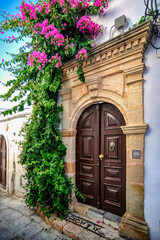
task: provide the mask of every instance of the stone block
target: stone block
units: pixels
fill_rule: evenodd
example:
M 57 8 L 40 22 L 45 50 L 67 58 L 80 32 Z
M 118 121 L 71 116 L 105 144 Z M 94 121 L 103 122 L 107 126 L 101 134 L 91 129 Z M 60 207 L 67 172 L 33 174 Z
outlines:
M 130 125 L 142 124 L 144 120 L 143 110 L 143 106 L 142 105 L 140 106 L 130 107 L 127 112 L 129 123 L 130 121 Z
M 75 240 L 78 240 L 78 237 L 81 232 L 82 232 L 83 228 L 76 225 L 72 223 L 68 223 L 68 224 L 64 226 L 63 231 L 64 234 L 71 238 Z
M 128 183 L 126 184 L 128 193 L 128 197 L 127 202 L 128 200 L 129 209 L 128 209 L 130 214 L 132 214 L 132 215 L 142 219 L 144 218 L 144 189 L 143 185 L 133 184 Z
M 87 212 L 90 207 L 89 205 L 83 204 L 78 202 L 73 206 L 73 210 L 83 216 L 87 216 Z
M 142 91 L 137 91 L 137 92 L 130 94 L 128 94 L 128 107 L 130 107 L 141 106 L 143 102 L 143 100 Z
M 113 214 L 109 212 L 105 212 L 104 215 L 104 220 L 107 219 L 114 222 L 120 222 L 121 221 L 121 217 L 117 215 Z
M 84 229 L 79 235 L 78 238 L 78 240 L 99 240 L 100 239 L 100 235 L 99 237 L 98 235 Z
M 66 224 L 67 224 L 69 223 L 65 220 L 64 220 L 57 219 L 52 222 L 52 227 L 56 230 L 62 233 L 63 229 Z
M 131 183 L 143 184 L 143 180 L 144 176 L 143 171 L 143 167 L 142 163 L 141 166 L 138 162 L 137 165 L 135 162 L 135 165 L 128 164 L 127 167 L 127 181 Z
M 122 218 L 120 225 L 119 234 L 124 237 L 127 237 L 127 239 L 142 240 L 149 240 L 149 230 L 147 225 L 145 221 L 139 218 L 137 218 L 126 212 L 124 216 Z
M 49 217 L 45 216 L 45 222 L 47 225 L 52 226 L 53 222 L 53 221 L 57 219 L 57 215 L 55 214 L 50 214 L 52 215 L 48 218 Z
M 75 163 L 71 162 L 65 162 L 65 172 L 71 174 L 71 173 L 75 173 Z
M 96 219 L 96 221 L 104 222 L 103 221 L 105 211 L 99 209 L 93 208 L 89 208 L 87 212 L 87 216 L 90 218 Z
M 45 220 L 45 213 L 42 211 L 40 211 L 40 217 Z
M 40 204 L 38 203 L 36 203 L 36 211 L 37 215 L 41 216 L 40 215 Z
M 109 220 L 105 218 L 104 219 L 104 224 L 106 224 L 108 228 L 109 227 L 110 227 L 114 229 L 114 230 L 118 230 L 119 228 L 119 224 L 120 226 L 119 222 L 114 222 Z
M 128 136 L 129 141 L 128 144 L 131 150 L 132 148 L 133 150 L 136 149 L 142 149 L 144 144 L 144 134 L 132 134 Z

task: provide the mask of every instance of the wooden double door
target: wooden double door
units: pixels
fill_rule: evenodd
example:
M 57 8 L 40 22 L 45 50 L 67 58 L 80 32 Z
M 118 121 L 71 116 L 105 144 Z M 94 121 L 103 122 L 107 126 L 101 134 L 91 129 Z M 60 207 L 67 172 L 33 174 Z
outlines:
M 0 182 L 5 188 L 6 184 L 6 178 L 7 166 L 7 162 L 6 147 L 6 141 L 4 137 L 5 136 L 0 136 Z
M 123 117 L 119 110 L 115 106 L 105 103 L 100 104 L 95 104 L 91 106 L 84 111 L 79 119 L 77 127 L 76 156 L 76 184 L 79 190 L 86 199 L 85 203 L 121 216 L 123 215 L 126 209 L 125 193 L 126 191 L 126 181 L 125 140 L 125 136 L 120 127 L 125 124 Z

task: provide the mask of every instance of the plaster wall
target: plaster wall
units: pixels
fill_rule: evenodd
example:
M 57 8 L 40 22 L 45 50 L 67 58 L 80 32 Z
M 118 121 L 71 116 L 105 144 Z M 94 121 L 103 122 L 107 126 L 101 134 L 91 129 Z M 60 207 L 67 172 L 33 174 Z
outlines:
M 18 162 L 19 159 L 18 156 L 20 152 L 20 146 L 17 142 L 21 141 L 23 139 L 19 136 L 19 132 L 24 125 L 24 121 L 25 123 L 29 114 L 29 113 L 20 113 L 12 116 L 2 117 L 0 117 L 0 135 L 3 135 L 5 138 L 7 146 L 7 169 L 6 184 L 6 188 L 5 190 L 1 189 L 2 190 L 8 192 L 6 193 L 15 194 L 21 196 L 24 191 L 23 187 L 24 183 L 24 181 L 22 177 L 23 173 L 23 171 L 22 167 Z
M 160 193 L 159 189 L 160 183 L 160 163 L 159 159 L 160 153 L 160 149 L 159 145 L 160 139 L 160 103 L 159 97 L 160 89 L 160 68 L 159 70 L 160 63 L 160 59 L 156 58 L 155 50 L 149 45 L 145 53 L 144 57 L 144 61 L 146 68 L 143 76 L 144 78 L 144 118 L 145 122 L 149 124 L 149 129 L 145 136 L 144 165 L 144 207 L 145 219 L 150 229 L 150 234 L 151 240 L 156 240 L 160 239 Z M 144 15 L 145 9 L 144 1 L 134 0 L 121 0 L 119 1 L 113 0 L 109 2 L 109 7 L 104 16 L 101 15 L 92 17 L 95 21 L 104 26 L 107 27 L 106 33 L 99 38 L 97 42 L 101 43 L 109 39 L 110 36 L 116 36 L 120 33 L 113 28 L 111 34 L 110 31 L 111 28 L 114 24 L 114 19 L 124 14 L 125 14 L 128 19 L 128 23 L 124 31 L 125 31 L 135 23 L 139 21 L 142 15 Z M 160 1 L 156 2 L 160 3 Z

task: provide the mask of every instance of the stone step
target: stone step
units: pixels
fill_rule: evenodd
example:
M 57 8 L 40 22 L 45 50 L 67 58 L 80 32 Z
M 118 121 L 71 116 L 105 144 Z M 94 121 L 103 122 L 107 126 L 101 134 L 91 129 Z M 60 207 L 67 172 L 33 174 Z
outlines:
M 120 225 L 121 217 L 117 215 L 107 212 L 103 210 L 98 209 L 82 203 L 77 202 L 73 207 L 73 209 L 74 211 L 82 216 L 87 217 L 92 221 L 94 222 L 103 223 L 107 225 L 112 225 L 110 226 L 118 230 Z
M 59 218 L 57 218 L 56 214 L 52 214 L 49 219 L 43 214 L 39 210 L 38 204 L 37 207 L 37 212 L 45 221 L 45 223 L 61 233 L 65 234 L 68 237 L 72 239 L 79 240 L 121 240 L 125 239 L 123 238 L 118 235 L 119 223 L 118 221 L 116 222 L 111 221 L 107 219 L 105 224 L 104 219 L 104 215 L 102 210 L 94 209 L 89 206 L 88 210 L 86 205 L 80 205 L 82 204 L 76 206 L 82 214 L 79 213 L 74 210 L 74 206 L 73 208 L 66 219 L 61 221 Z

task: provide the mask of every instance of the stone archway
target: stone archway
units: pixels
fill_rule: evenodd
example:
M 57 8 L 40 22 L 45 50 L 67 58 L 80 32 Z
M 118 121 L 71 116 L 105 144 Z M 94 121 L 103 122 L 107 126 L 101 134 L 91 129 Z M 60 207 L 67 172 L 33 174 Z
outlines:
M 63 66 L 63 79 L 61 92 L 64 109 L 62 120 L 62 126 L 63 140 L 67 147 L 67 154 L 65 159 L 66 167 L 66 175 L 72 178 L 75 184 L 76 148 L 76 130 L 77 122 L 84 109 L 96 102 L 105 102 L 110 103 L 117 107 L 124 117 L 126 125 L 121 127 L 122 131 L 126 136 L 126 211 L 122 218 L 119 231 L 121 235 L 133 239 L 149 239 L 148 228 L 144 218 L 144 158 L 144 136 L 147 130 L 148 126 L 144 121 L 143 86 L 143 75 L 144 69 L 143 56 L 147 45 L 150 22 L 145 23 L 99 46 L 92 51 L 91 56 L 84 65 L 85 79 L 85 84 L 79 81 L 76 73 L 77 67 L 77 63 L 74 59 L 68 62 Z

